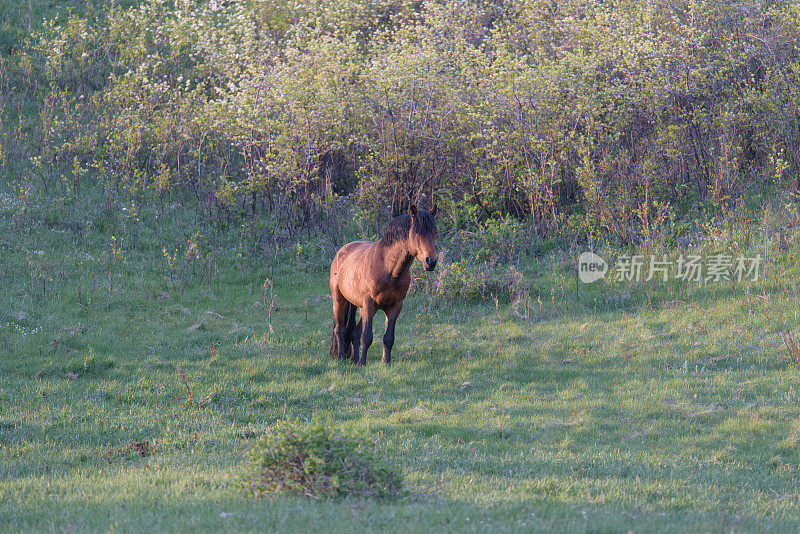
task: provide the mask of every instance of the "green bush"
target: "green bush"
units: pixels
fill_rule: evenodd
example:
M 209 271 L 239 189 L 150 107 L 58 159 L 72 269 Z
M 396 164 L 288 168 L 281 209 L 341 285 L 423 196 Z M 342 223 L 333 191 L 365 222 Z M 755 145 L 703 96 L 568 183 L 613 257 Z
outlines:
M 486 296 L 487 288 L 490 276 L 492 274 L 485 264 L 475 265 L 471 259 L 465 258 L 451 263 L 442 263 L 432 279 L 428 288 L 430 294 L 449 300 L 459 300 L 470 301 Z
M 289 420 L 277 422 L 251 449 L 249 459 L 245 464 L 240 483 L 246 493 L 256 497 L 265 497 L 283 495 L 304 495 L 314 498 L 331 498 L 351 496 L 386 498 L 397 495 L 401 491 L 402 483 L 401 475 L 375 454 L 375 445 L 372 441 L 349 436 L 337 430 L 328 422 L 319 421 L 303 422 Z
M 72 167 L 100 179 L 110 193 L 148 199 L 191 193 L 202 203 L 207 217 L 220 223 L 266 211 L 277 212 L 276 224 L 287 229 L 325 225 L 335 196 L 354 194 L 366 229 L 388 207 L 397 214 L 411 201 L 428 205 L 436 196 L 454 227 L 469 230 L 488 220 L 484 234 L 511 254 L 519 244 L 509 216 L 528 219 L 542 236 L 566 226 L 591 237 L 604 232 L 628 241 L 651 240 L 653 219 L 665 208 L 688 217 L 698 201 L 716 210 L 757 186 L 797 187 L 800 174 L 799 105 L 800 13 L 797 3 L 757 0 L 744 7 L 732 2 L 645 0 L 616 3 L 596 1 L 557 4 L 547 1 L 474 2 L 470 0 L 431 2 L 328 0 L 290 5 L 280 0 L 228 2 L 143 0 L 133 8 L 113 4 L 95 12 L 50 19 L 24 41 L 12 59 L 0 63 L 0 110 L 11 93 L 28 95 L 36 109 L 25 129 L 15 129 L 16 119 L 0 129 L 26 137 L 29 149 L 0 138 L 8 161 L 39 161 L 46 172 L 32 172 L 45 188 L 73 188 Z M 7 109 L 19 109 L 19 102 L 9 100 Z
M 527 293 L 527 289 L 524 285 L 524 277 L 514 265 L 508 265 L 502 262 L 496 257 L 491 261 L 480 261 L 480 256 L 486 249 L 479 249 L 475 256 L 466 257 L 453 262 L 442 261 L 433 276 L 428 276 L 417 281 L 428 296 L 450 301 L 468 302 L 498 298 L 508 298 L 513 303 Z

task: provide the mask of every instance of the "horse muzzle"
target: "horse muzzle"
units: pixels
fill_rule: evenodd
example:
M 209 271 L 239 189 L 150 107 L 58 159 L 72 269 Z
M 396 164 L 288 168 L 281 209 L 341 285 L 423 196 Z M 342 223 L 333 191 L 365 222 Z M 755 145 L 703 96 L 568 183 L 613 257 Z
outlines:
M 433 271 L 435 268 L 437 264 L 437 259 L 428 257 L 426 257 L 425 260 L 425 269 L 428 271 Z

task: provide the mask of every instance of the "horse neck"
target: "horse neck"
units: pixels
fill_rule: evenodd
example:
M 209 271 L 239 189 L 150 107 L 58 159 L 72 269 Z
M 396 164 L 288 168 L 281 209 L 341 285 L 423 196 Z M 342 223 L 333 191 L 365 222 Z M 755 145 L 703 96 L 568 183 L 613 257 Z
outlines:
M 386 270 L 395 278 L 402 276 L 410 267 L 414 258 L 409 249 L 407 238 L 396 242 L 390 245 L 386 246 L 386 252 L 384 255 L 384 262 Z

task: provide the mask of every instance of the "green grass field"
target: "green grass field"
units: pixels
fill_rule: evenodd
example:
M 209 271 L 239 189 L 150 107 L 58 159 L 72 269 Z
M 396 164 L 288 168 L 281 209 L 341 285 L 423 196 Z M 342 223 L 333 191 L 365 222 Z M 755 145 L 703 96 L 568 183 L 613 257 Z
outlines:
M 494 289 L 473 300 L 432 294 L 429 274 L 415 264 L 415 283 L 398 323 L 391 369 L 380 364 L 383 317 L 379 313 L 366 369 L 328 358 L 331 318 L 327 268 L 332 255 L 329 235 L 281 234 L 277 252 L 258 237 L 269 222 L 260 216 L 236 220 L 235 197 L 226 229 L 191 203 L 188 184 L 166 193 L 136 191 L 123 201 L 91 171 L 83 179 L 43 157 L 34 166 L 31 155 L 59 153 L 61 136 L 42 152 L 48 122 L 38 121 L 47 92 L 16 56 L 43 20 L 102 11 L 109 1 L 0 0 L 0 243 L 0 245 L 0 532 L 320 531 L 653 532 L 787 532 L 800 530 L 800 358 L 797 348 L 800 221 L 797 198 L 774 191 L 784 185 L 780 158 L 772 162 L 779 185 L 764 178 L 764 191 L 743 180 L 742 210 L 721 215 L 729 199 L 683 212 L 674 233 L 698 234 L 702 253 L 761 253 L 767 259 L 758 282 L 741 284 L 607 283 L 577 287 L 573 266 L 577 250 L 565 236 L 522 246 L 506 259 L 496 246 L 473 250 L 444 228 L 439 244 L 460 262 L 466 284 L 479 284 L 486 260 L 517 265 L 524 303 Z M 245 496 L 235 482 L 251 445 L 279 419 L 316 417 L 377 443 L 377 450 L 404 475 L 406 493 L 394 500 L 281 498 L 256 500 Z M 773 107 L 752 113 L 756 131 Z M 350 239 L 359 237 L 355 223 L 344 230 Z M 498 222 L 493 233 L 502 236 L 508 229 Z
M 667 284 L 646 297 L 644 288 L 584 287 L 577 301 L 557 254 L 520 263 L 532 291 L 532 312 L 524 320 L 501 299 L 462 303 L 426 296 L 423 281 L 409 297 L 399 323 L 392 368 L 379 364 L 381 319 L 366 369 L 334 361 L 327 356 L 331 322 L 325 255 L 309 243 L 274 258 L 238 247 L 236 231 L 199 236 L 200 258 L 170 272 L 164 251 L 185 258 L 185 240 L 196 232 L 191 212 L 165 205 L 159 216 L 144 209 L 133 224 L 128 210 L 109 210 L 89 201 L 77 207 L 31 207 L 23 216 L 10 190 L 3 189 L 0 218 L 0 529 L 14 531 L 286 530 L 290 531 L 429 530 L 439 527 L 463 531 L 786 531 L 800 528 L 798 445 L 800 438 L 800 384 L 780 333 L 796 328 L 798 303 L 791 279 L 796 270 L 789 251 L 771 260 L 765 278 L 749 287 L 709 286 L 701 290 Z M 397 501 L 281 499 L 256 501 L 242 496 L 233 483 L 250 443 L 279 418 L 323 416 L 342 428 L 371 437 L 405 476 L 408 494 Z M 274 278 L 275 302 L 269 334 L 262 286 L 266 277 Z M 146 440 L 152 453 L 145 457 L 127 448 Z M 186 371 L 188 388 L 178 379 L 177 366 Z

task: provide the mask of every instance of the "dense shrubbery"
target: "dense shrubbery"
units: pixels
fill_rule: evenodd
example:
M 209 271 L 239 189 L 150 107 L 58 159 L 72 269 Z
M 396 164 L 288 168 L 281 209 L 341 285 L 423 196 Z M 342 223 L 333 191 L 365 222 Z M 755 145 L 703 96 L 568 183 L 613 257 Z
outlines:
M 566 3 L 536 0 L 407 2 L 400 0 L 291 2 L 151 0 L 133 8 L 109 7 L 106 11 L 47 23 L 15 57 L 0 64 L 0 85 L 18 80 L 17 89 L 39 96 L 39 125 L 12 124 L 33 142 L 13 155 L 34 156 L 44 186 L 75 187 L 74 177 L 89 173 L 103 177 L 109 194 L 151 198 L 192 194 L 213 221 L 269 210 L 287 228 L 317 225 L 330 216 L 336 196 L 354 193 L 362 222 L 384 221 L 388 205 L 396 213 L 410 201 L 429 203 L 434 196 L 456 227 L 506 214 L 528 218 L 540 233 L 563 226 L 587 235 L 599 232 L 634 241 L 653 232 L 653 225 L 698 207 L 716 209 L 750 188 L 776 184 L 794 187 L 800 170 L 800 8 L 795 2 L 683 0 Z M 0 138 L 7 158 L 9 140 Z
M 374 444 L 348 436 L 334 429 L 331 424 L 318 421 L 303 423 L 292 421 L 279 421 L 251 450 L 249 459 L 244 468 L 241 484 L 246 493 L 255 497 L 276 496 L 287 494 L 305 495 L 316 498 L 328 498 L 352 496 L 385 498 L 397 495 L 401 489 L 402 483 L 401 476 L 373 453 Z

